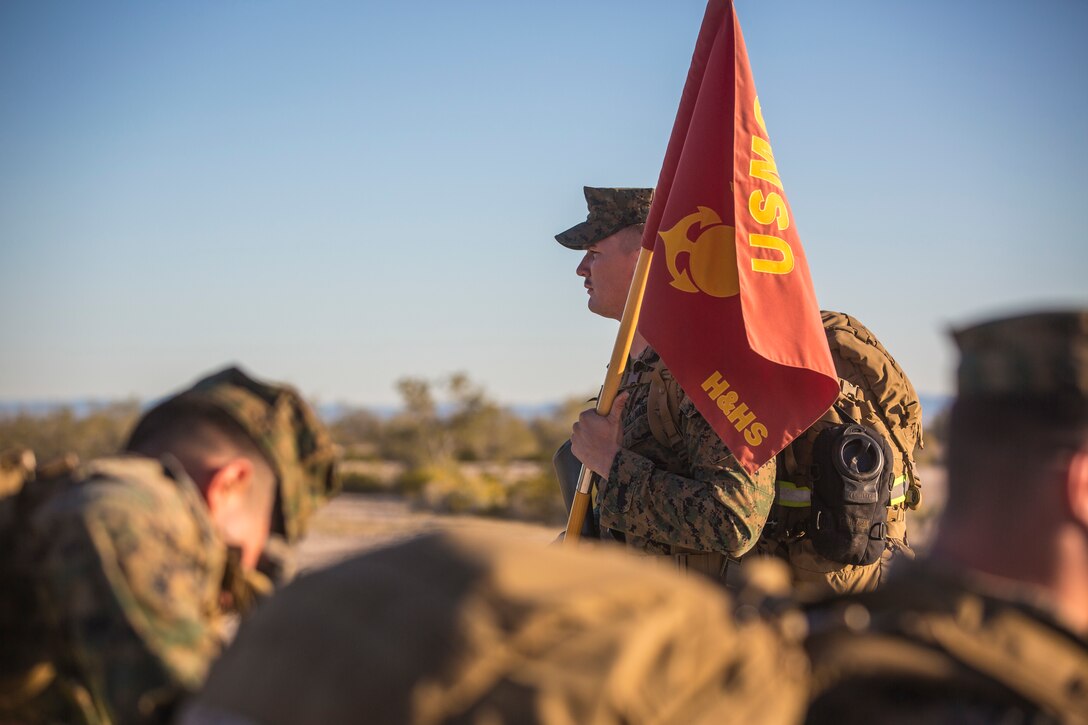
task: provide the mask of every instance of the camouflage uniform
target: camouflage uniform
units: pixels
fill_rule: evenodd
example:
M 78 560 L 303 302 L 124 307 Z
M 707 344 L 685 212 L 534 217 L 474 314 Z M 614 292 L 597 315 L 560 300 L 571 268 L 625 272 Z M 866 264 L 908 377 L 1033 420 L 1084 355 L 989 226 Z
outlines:
M 271 591 L 270 583 L 255 572 L 242 572 L 238 549 L 228 549 L 215 531 L 202 495 L 178 462 L 168 455 L 159 460 L 134 454 L 97 460 L 69 471 L 41 471 L 1 507 L 15 510 L 15 524 L 2 533 L 15 549 L 3 578 L 15 580 L 10 627 L 16 642 L 6 654 L 0 685 L 0 718 L 64 722 L 151 722 L 163 720 L 183 693 L 197 689 L 225 639 L 226 612 L 244 610 L 255 596 Z M 295 391 L 258 382 L 233 368 L 207 378 L 148 413 L 137 425 L 136 433 L 154 416 L 169 415 L 183 405 L 207 405 L 229 414 L 258 443 L 276 472 L 282 531 L 298 536 L 313 505 L 332 490 L 332 456 L 325 435 Z
M 72 472 L 72 483 L 37 481 L 30 486 L 64 486 L 35 512 L 25 529 L 28 560 L 33 562 L 33 581 L 41 601 L 40 624 L 49 639 L 41 656 L 56 671 L 54 693 L 74 705 L 87 706 L 91 722 L 141 722 L 153 717 L 158 707 L 201 683 L 211 660 L 223 642 L 219 595 L 227 563 L 226 549 L 213 528 L 200 492 L 177 463 L 130 456 L 97 460 Z
M 662 365 L 656 352 L 648 348 L 630 366 L 625 376 L 625 388 L 631 393 L 622 415 L 622 446 L 604 483 L 599 478 L 596 515 L 601 526 L 612 530 L 626 540 L 628 547 L 643 553 L 675 556 L 679 567 L 697 569 L 717 578 L 723 576 L 729 557 L 739 557 L 755 544 L 767 519 L 774 497 L 775 465 L 773 461 L 749 476 L 687 397 L 680 393 L 680 441 L 674 446 L 661 443 L 652 434 L 647 413 L 650 389 L 649 373 Z M 587 220 L 555 236 L 567 248 L 583 250 L 626 227 L 646 222 L 654 191 L 649 188 L 584 188 L 589 213 Z
M 714 552 L 737 558 L 753 547 L 767 519 L 774 497 L 775 467 L 773 461 L 749 475 L 685 395 L 679 399 L 681 445 L 675 448 L 660 443 L 651 432 L 647 414 L 650 384 L 646 374 L 661 363 L 657 353 L 648 347 L 630 366 L 627 374 L 629 397 L 622 414 L 622 448 L 614 459 L 607 481 L 599 482 L 598 504 L 601 525 L 624 533 L 628 547 L 652 554 L 684 554 Z
M 685 578 L 613 552 L 549 547 L 504 538 L 452 532 L 427 536 L 357 557 L 293 582 L 243 624 L 234 643 L 213 666 L 206 686 L 182 721 L 186 725 L 205 723 L 397 723 L 427 725 L 442 723 L 539 723 L 605 725 L 656 723 L 795 723 L 804 698 L 806 665 L 796 641 L 804 623 L 783 618 L 779 627 L 753 614 L 759 594 L 739 601 L 738 617 L 726 592 L 694 578 Z
M 1088 643 L 1059 625 L 1048 605 L 1026 587 L 1018 588 L 931 561 L 909 563 L 877 591 L 838 599 L 814 609 L 811 615 L 813 632 L 806 645 L 813 663 L 812 701 L 807 721 L 817 723 L 1088 723 Z
M 1065 627 L 1051 594 L 1035 585 L 994 577 L 937 560 L 933 558 L 909 564 L 878 591 L 830 600 L 810 609 L 812 632 L 806 645 L 815 668 L 809 722 L 919 722 L 1088 723 L 1088 641 Z M 955 336 L 961 351 L 957 405 L 995 404 L 1005 411 L 1041 411 L 1060 428 L 1069 425 L 1070 440 L 1061 444 L 1083 447 L 1088 441 L 1088 312 L 1034 314 L 994 321 L 957 332 Z M 950 512 L 941 525 L 952 528 L 958 523 Z M 1008 534 L 995 525 L 994 537 Z M 952 479 L 949 486 L 968 485 Z

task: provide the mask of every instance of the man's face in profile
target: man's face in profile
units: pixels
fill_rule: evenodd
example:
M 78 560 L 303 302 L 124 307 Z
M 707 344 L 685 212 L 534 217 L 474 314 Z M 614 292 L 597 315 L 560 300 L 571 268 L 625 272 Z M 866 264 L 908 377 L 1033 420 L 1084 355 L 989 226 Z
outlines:
M 589 295 L 588 308 L 597 315 L 618 320 L 622 317 L 627 295 L 638 257 L 640 237 L 637 227 L 630 226 L 589 246 L 576 270 L 577 275 L 585 279 L 584 285 Z

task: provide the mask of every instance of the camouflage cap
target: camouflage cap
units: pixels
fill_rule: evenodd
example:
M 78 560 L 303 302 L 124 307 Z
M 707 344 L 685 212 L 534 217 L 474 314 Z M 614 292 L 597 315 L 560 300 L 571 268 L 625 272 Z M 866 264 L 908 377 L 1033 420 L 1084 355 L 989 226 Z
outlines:
M 176 406 L 210 406 L 230 416 L 251 437 L 268 460 L 278 478 L 277 515 L 273 525 L 274 532 L 282 533 L 290 543 L 304 535 L 309 518 L 318 507 L 340 490 L 334 450 L 327 433 L 311 409 L 295 389 L 290 386 L 260 381 L 251 377 L 237 367 L 230 367 L 203 378 L 190 388 L 166 400 L 144 415 L 131 436 L 136 437 L 144 420 Z
M 1088 310 L 1072 310 L 1034 313 L 989 321 L 953 332 L 961 357 L 958 370 L 958 392 L 960 397 L 1018 396 L 1025 397 L 1059 397 L 1072 400 L 1088 401 Z
M 589 212 L 587 220 L 559 234 L 555 238 L 561 244 L 571 249 L 582 250 L 629 226 L 645 223 L 648 215 L 654 191 L 652 188 L 606 188 L 584 187 L 584 192 Z

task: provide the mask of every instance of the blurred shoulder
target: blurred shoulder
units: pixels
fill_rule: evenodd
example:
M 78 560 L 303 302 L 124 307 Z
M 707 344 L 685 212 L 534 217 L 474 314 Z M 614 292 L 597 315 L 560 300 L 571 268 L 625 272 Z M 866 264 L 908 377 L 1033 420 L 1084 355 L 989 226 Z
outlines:
M 896 710 L 901 716 L 943 722 L 958 722 L 981 716 L 984 720 L 1042 716 L 1064 720 L 1071 713 L 1088 713 L 1088 643 L 1059 626 L 1043 604 L 1024 589 L 1001 586 L 964 572 L 926 562 L 908 566 L 882 588 L 872 592 L 829 599 L 809 607 L 810 633 L 805 645 L 814 667 L 810 715 L 836 719 L 849 713 L 861 717 Z
M 218 546 L 218 540 L 199 490 L 176 461 L 128 455 L 93 460 L 75 468 L 64 482 L 40 482 L 56 488 L 34 514 L 31 524 L 37 532 L 59 540 L 90 537 L 101 548 L 103 538 L 128 540 L 149 546 L 158 541 L 178 551 L 200 552 Z
M 198 504 L 203 505 L 199 492 L 179 464 L 168 459 L 161 460 L 137 455 L 122 455 L 92 460 L 81 465 L 66 475 L 67 481 L 63 486 L 45 481 L 42 485 L 54 485 L 57 491 L 50 497 L 47 506 L 54 509 L 112 507 L 130 508 L 134 510 L 145 509 L 163 515 L 188 512 Z M 184 504 L 179 511 L 178 503 Z

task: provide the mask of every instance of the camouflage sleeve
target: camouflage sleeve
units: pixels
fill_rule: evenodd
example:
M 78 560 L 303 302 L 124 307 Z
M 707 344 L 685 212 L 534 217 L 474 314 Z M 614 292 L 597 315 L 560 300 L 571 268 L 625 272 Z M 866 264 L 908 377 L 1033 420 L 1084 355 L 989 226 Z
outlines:
M 623 447 L 615 458 L 607 481 L 602 484 L 599 497 L 602 524 L 636 537 L 697 551 L 716 551 L 737 557 L 752 548 L 769 516 L 774 494 L 775 464 L 773 460 L 751 475 L 743 470 L 736 459 L 688 399 L 684 398 L 681 407 L 680 429 L 690 466 L 690 477 L 673 473 L 655 464 L 653 460 Z
M 34 522 L 39 535 L 48 539 L 38 561 L 43 597 L 60 638 L 58 656 L 60 669 L 75 677 L 117 722 L 147 722 L 150 715 L 201 685 L 212 657 L 219 651 L 220 639 L 212 617 L 219 583 L 210 581 L 218 569 L 207 559 L 201 532 L 181 501 L 170 502 L 118 482 L 98 480 L 84 484 L 41 512 Z

